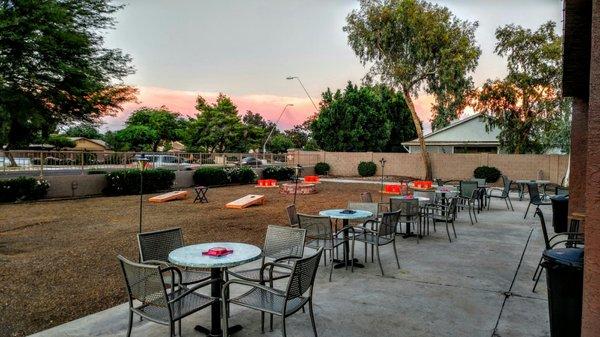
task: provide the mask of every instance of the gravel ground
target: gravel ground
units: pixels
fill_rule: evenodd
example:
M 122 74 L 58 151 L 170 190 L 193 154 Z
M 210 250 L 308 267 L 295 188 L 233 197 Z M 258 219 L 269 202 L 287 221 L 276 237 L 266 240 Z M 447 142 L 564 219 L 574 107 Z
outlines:
M 138 225 L 139 196 L 126 196 L 0 205 L 0 336 L 24 336 L 113 306 L 126 301 L 124 285 L 115 255 L 121 254 L 132 259 L 137 259 L 137 245 L 135 237 Z M 235 241 L 261 245 L 267 224 L 287 224 L 286 206 L 292 202 L 292 196 L 278 194 L 278 189 L 260 189 L 248 185 L 209 189 L 207 195 L 210 202 L 206 204 L 192 204 L 193 198 L 162 204 L 144 203 L 144 230 L 155 230 L 173 227 L 183 227 L 185 242 L 192 243 L 219 241 Z M 319 185 L 319 193 L 311 195 L 299 195 L 297 205 L 300 212 L 315 213 L 322 209 L 345 207 L 348 200 L 358 200 L 361 191 L 371 191 L 376 198 L 377 185 L 323 183 Z M 242 210 L 224 209 L 226 203 L 250 193 L 267 195 L 267 204 Z M 189 189 L 190 197 L 195 194 Z

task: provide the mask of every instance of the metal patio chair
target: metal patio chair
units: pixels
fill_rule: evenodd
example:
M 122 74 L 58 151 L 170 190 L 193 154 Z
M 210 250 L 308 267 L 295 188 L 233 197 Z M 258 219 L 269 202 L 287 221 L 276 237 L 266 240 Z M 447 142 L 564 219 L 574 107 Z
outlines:
M 511 180 L 506 176 L 502 174 L 503 185 L 503 189 L 495 188 L 490 188 L 486 196 L 487 202 L 487 209 L 490 210 L 491 199 L 494 198 L 502 199 L 506 202 L 507 209 L 514 210 L 510 197 L 509 192 L 510 194 Z M 496 191 L 496 194 L 492 193 Z M 510 208 L 509 206 L 510 203 Z
M 393 212 L 388 212 L 383 214 L 380 220 L 368 220 L 364 222 L 361 229 L 355 236 L 355 241 L 364 242 L 365 259 L 365 263 L 367 259 L 367 246 L 370 245 L 375 248 L 377 259 L 382 275 L 384 277 L 384 272 L 381 261 L 379 247 L 390 244 L 392 245 L 398 268 L 400 269 L 400 266 L 395 243 L 396 235 L 396 228 L 400 217 L 401 211 L 397 211 Z M 353 240 L 351 251 L 354 251 L 354 242 Z
M 290 225 L 290 227 L 294 228 L 298 228 L 299 226 L 298 221 L 297 212 L 295 204 L 291 204 L 286 207 L 286 211 Z
M 184 246 L 182 228 L 172 228 L 168 229 L 141 233 L 137 234 L 138 245 L 139 249 L 140 262 L 146 264 L 158 264 L 164 267 L 172 265 L 168 262 L 168 256 L 171 251 Z M 210 272 L 197 270 L 185 269 L 180 271 L 183 278 L 180 283 L 184 285 L 189 285 L 204 281 L 210 278 Z
M 534 213 L 534 217 L 537 213 L 537 209 L 538 210 L 540 206 L 550 206 L 552 205 L 550 200 L 545 201 L 542 194 L 540 194 L 538 184 L 536 183 L 527 183 L 529 196 L 529 202 L 525 213 L 524 218 L 525 219 L 528 213 L 529 209 L 531 205 L 535 205 L 536 207 L 536 212 Z
M 473 217 L 477 223 L 475 203 L 479 201 L 479 185 L 477 181 L 460 181 L 459 186 L 459 207 L 468 209 L 471 225 L 473 225 Z
M 286 337 L 286 318 L 294 314 L 307 304 L 314 336 L 318 337 L 313 310 L 313 296 L 314 282 L 320 259 L 324 250 L 321 246 L 314 255 L 297 260 L 290 265 L 271 262 L 264 264 L 260 273 L 261 275 L 266 271 L 270 274 L 275 267 L 288 269 L 290 275 L 285 290 L 275 289 L 271 283 L 267 286 L 248 281 L 236 279 L 226 282 L 223 287 L 222 298 L 226 299 L 222 303 L 222 328 L 225 337 L 228 336 L 228 312 L 229 304 L 234 304 L 261 311 L 261 330 L 264 334 L 264 324 L 265 312 L 282 317 L 282 336 Z M 230 286 L 235 284 L 250 287 L 250 290 L 239 296 L 227 300 L 226 295 L 229 291 Z M 271 320 L 270 327 L 271 332 L 273 327 Z
M 343 228 L 338 231 L 334 232 L 332 223 L 330 218 L 325 216 L 315 216 L 298 213 L 299 227 L 306 230 L 306 246 L 315 249 L 323 248 L 325 257 L 324 260 L 324 265 L 327 266 L 327 257 L 326 252 L 329 251 L 331 266 L 330 268 L 329 281 L 331 281 L 333 268 L 334 270 L 333 252 L 336 248 L 344 244 L 346 241 L 343 237 L 341 238 L 338 236 L 347 228 Z M 353 235 L 349 235 L 349 240 L 354 241 L 354 229 L 350 226 L 348 229 Z M 349 251 L 351 255 L 350 260 L 353 261 L 353 252 Z
M 399 221 L 398 225 L 401 226 L 401 223 L 405 223 L 407 227 L 407 230 L 414 225 L 418 226 L 417 227 L 417 242 L 419 242 L 419 238 L 422 234 L 421 224 L 422 226 L 420 208 L 418 199 L 408 199 L 390 198 L 389 208 L 391 212 L 400 211 Z M 401 231 L 396 230 L 397 234 L 401 234 Z
M 214 298 L 197 293 L 195 291 L 212 283 L 211 279 L 189 288 L 177 281 L 182 279 L 181 271 L 177 267 L 169 266 L 144 264 L 132 262 L 120 255 L 118 257 L 125 280 L 129 306 L 129 319 L 127 337 L 131 336 L 133 321 L 133 313 L 150 321 L 170 327 L 170 336 L 175 336 L 175 324 L 178 323 L 178 335 L 181 336 L 181 320 L 185 317 L 211 305 L 220 299 Z M 163 274 L 170 273 L 169 281 Z
M 458 197 L 452 197 L 445 203 L 439 203 L 427 205 L 425 213 L 426 217 L 426 221 L 433 221 L 434 231 L 436 231 L 436 222 L 444 222 L 449 240 L 451 242 L 452 242 L 449 230 L 449 224 L 452 225 L 453 231 L 455 238 L 457 238 L 454 223 L 456 219 Z

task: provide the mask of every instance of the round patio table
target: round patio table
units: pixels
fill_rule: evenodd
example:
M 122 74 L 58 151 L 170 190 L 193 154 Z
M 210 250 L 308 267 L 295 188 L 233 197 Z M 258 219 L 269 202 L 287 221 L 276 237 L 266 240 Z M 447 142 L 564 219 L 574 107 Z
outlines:
M 524 195 L 525 187 L 528 183 L 535 183 L 538 185 L 542 185 L 543 187 L 544 194 L 545 196 L 546 185 L 552 183 L 548 180 L 534 180 L 536 179 L 530 180 L 525 179 L 521 179 L 519 180 L 515 180 L 514 182 L 518 184 L 519 190 L 519 200 L 522 200 Z
M 368 211 L 362 210 L 349 210 L 354 212 L 352 213 L 344 213 L 345 209 L 330 209 L 318 212 L 320 216 L 327 216 L 334 219 L 341 219 L 343 222 L 344 231 L 343 229 L 344 241 L 344 260 L 333 260 L 337 264 L 333 267 L 337 269 L 344 267 L 346 267 L 353 262 L 355 268 L 364 268 L 364 265 L 358 263 L 358 259 L 354 259 L 354 261 L 349 260 L 349 223 L 350 220 L 356 220 L 367 219 L 373 216 L 373 213 Z
M 211 280 L 216 282 L 211 283 L 211 296 L 217 298 L 221 298 L 221 290 L 223 283 L 223 274 L 226 269 L 250 262 L 259 259 L 262 253 L 261 249 L 253 245 L 243 243 L 223 242 L 213 242 L 186 246 L 173 250 L 169 255 L 169 261 L 175 265 L 183 267 L 199 268 L 211 270 Z M 194 328 L 196 330 L 209 336 L 222 336 L 220 302 L 214 302 L 211 307 L 211 329 L 198 325 Z M 222 247 L 233 251 L 230 254 L 218 257 L 206 255 L 202 253 L 216 247 Z M 227 333 L 232 334 L 242 329 L 241 325 L 237 325 L 229 328 Z

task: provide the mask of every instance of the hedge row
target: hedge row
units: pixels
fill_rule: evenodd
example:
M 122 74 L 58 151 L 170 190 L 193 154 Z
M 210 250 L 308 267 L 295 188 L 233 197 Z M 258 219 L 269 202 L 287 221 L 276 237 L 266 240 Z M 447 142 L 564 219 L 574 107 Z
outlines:
M 139 194 L 140 182 L 141 175 L 139 169 L 128 169 L 124 170 L 114 171 L 106 174 L 107 185 L 102 192 L 107 195 L 124 195 Z M 156 168 L 158 169 L 148 169 L 143 171 L 143 193 L 153 193 L 159 191 L 166 190 L 171 188 L 175 179 L 175 173 L 171 170 Z
M 249 167 L 221 168 L 223 167 L 203 167 L 196 170 L 193 175 L 193 180 L 196 185 L 211 186 L 219 186 L 231 184 L 246 184 L 253 183 L 257 179 L 255 172 Z
M 23 200 L 34 200 L 43 198 L 47 193 L 49 186 L 48 182 L 44 180 L 40 180 L 29 177 L 19 177 L 19 178 L 4 180 L 0 180 L 0 202 L 11 202 Z
M 262 175 L 263 179 L 274 179 L 280 181 L 286 181 L 290 180 L 294 177 L 295 173 L 295 169 L 290 167 L 280 166 L 270 166 L 263 169 Z
M 359 175 L 363 177 L 367 177 L 374 176 L 377 170 L 377 167 L 375 163 L 371 161 L 367 162 L 363 162 L 365 161 L 359 163 L 358 167 L 358 171 Z

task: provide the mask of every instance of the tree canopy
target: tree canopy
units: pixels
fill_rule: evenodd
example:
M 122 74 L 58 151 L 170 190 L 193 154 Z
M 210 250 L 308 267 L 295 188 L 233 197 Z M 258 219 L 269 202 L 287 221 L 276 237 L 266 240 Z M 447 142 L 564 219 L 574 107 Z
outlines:
M 458 19 L 446 8 L 418 0 L 360 0 L 360 8 L 352 11 L 347 17 L 347 25 L 343 28 L 348 35 L 348 42 L 363 64 L 370 65 L 367 80 L 378 79 L 398 90 L 403 95 L 411 114 L 419 140 L 427 178 L 431 179 L 431 164 L 424 141 L 421 122 L 414 106 L 413 99 L 421 90 L 434 95 L 440 111 L 451 102 L 462 99 L 464 92 L 472 86 L 471 72 L 475 69 L 481 52 L 475 41 L 474 33 L 478 24 Z
M 0 2 L 0 138 L 9 148 L 25 145 L 40 134 L 45 140 L 58 124 L 68 124 L 75 121 L 94 122 L 99 118 L 121 110 L 121 103 L 134 99 L 135 90 L 120 81 L 134 70 L 129 66 L 130 57 L 119 50 L 104 47 L 102 33 L 114 25 L 113 15 L 122 6 L 113 5 L 107 0 L 66 0 L 20 1 L 9 0 Z
M 157 134 L 157 138 L 151 143 L 151 147 L 152 151 L 156 151 L 161 142 L 180 140 L 183 136 L 184 120 L 180 118 L 179 114 L 168 110 L 165 106 L 158 108 L 153 108 L 143 107 L 133 112 L 126 121 L 126 126 L 145 126 L 153 131 Z
M 72 137 L 82 137 L 90 139 L 102 139 L 103 137 L 99 130 L 93 125 L 86 123 L 81 124 L 70 127 L 65 131 L 65 135 Z
M 553 146 L 567 147 L 569 142 L 570 104 L 561 97 L 562 61 L 562 38 L 555 33 L 555 23 L 550 21 L 544 24 L 535 31 L 514 25 L 499 27 L 496 31 L 497 44 L 495 50 L 496 54 L 506 58 L 508 67 L 508 75 L 502 80 L 488 80 L 474 97 L 473 103 L 475 110 L 486 114 L 488 128 L 500 128 L 499 141 L 504 151 L 511 153 L 540 153 Z

